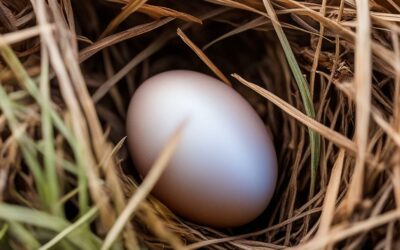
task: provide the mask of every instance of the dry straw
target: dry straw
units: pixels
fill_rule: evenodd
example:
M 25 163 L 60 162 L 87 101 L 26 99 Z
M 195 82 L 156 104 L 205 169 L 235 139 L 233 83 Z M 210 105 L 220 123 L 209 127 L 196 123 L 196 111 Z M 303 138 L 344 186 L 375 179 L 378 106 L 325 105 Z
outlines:
M 399 247 L 400 189 L 400 4 L 392 0 L 324 0 L 320 1 L 270 0 L 218 0 L 196 1 L 94 0 L 0 0 L 0 249 L 163 249 L 167 248 L 184 249 L 334 249 L 395 249 Z M 124 129 L 125 112 L 130 98 L 141 81 L 158 72 L 177 68 L 191 69 L 213 75 L 239 92 L 249 101 L 268 125 L 274 138 L 279 160 L 279 178 L 275 195 L 267 211 L 255 221 L 241 228 L 218 230 L 191 223 L 176 216 L 149 194 L 162 172 L 179 141 L 180 129 L 176 132 L 155 163 L 151 174 L 141 182 L 127 154 Z

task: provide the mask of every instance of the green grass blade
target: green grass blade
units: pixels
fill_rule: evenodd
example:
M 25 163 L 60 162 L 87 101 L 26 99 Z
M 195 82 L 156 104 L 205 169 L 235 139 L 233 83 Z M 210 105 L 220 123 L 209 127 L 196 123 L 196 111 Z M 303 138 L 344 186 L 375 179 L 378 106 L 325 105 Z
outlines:
M 62 231 L 51 240 L 44 245 L 39 248 L 39 250 L 46 250 L 51 248 L 52 247 L 64 238 L 69 234 L 78 228 L 83 224 L 88 222 L 94 218 L 98 211 L 97 207 L 95 207 L 91 209 L 79 219 L 74 223 L 69 226 Z
M 12 103 L 3 87 L 0 84 L 0 108 L 5 116 L 7 120 L 14 137 L 15 137 L 22 152 L 24 158 L 26 162 L 34 177 L 38 192 L 41 198 L 44 202 L 48 202 L 48 191 L 46 187 L 46 183 L 42 172 L 40 166 L 40 164 L 37 158 L 37 152 L 34 145 L 33 141 L 28 137 L 26 135 L 22 127 L 17 120 L 13 112 Z
M 0 240 L 4 237 L 8 230 L 9 226 L 6 222 L 2 227 L 0 231 Z
M 62 218 L 41 211 L 19 206 L 2 203 L 0 203 L 0 219 L 5 221 L 23 223 L 57 232 L 61 232 L 70 226 L 71 224 L 67 221 Z M 94 235 L 91 232 L 79 229 L 67 235 L 66 234 L 66 238 L 75 245 L 84 249 L 92 250 L 100 248 L 100 240 Z
M 75 138 L 69 129 L 65 125 L 60 117 L 51 105 L 47 105 L 39 90 L 37 86 L 33 80 L 29 75 L 11 48 L 1 40 L 0 36 L 0 53 L 4 60 L 10 68 L 15 75 L 18 81 L 22 84 L 22 88 L 26 89 L 28 92 L 35 100 L 41 106 L 48 106 L 51 117 L 55 126 L 67 140 L 72 147 L 77 143 Z
M 36 239 L 32 234 L 19 223 L 14 222 L 10 222 L 9 225 L 9 230 L 12 235 L 18 240 L 18 242 L 24 245 L 25 249 L 30 250 L 38 249 L 40 246 L 39 242 Z
M 56 157 L 54 142 L 53 126 L 52 125 L 50 113 L 50 104 L 51 106 L 49 83 L 49 70 L 48 57 L 45 48 L 42 48 L 41 63 L 41 74 L 40 81 L 41 93 L 44 100 L 41 104 L 41 119 L 42 133 L 44 145 L 44 150 L 43 154 L 44 158 L 45 176 L 47 182 L 49 193 L 49 203 L 50 205 L 49 210 L 54 214 L 58 215 L 63 216 L 63 212 L 58 202 L 60 195 L 57 172 L 56 169 Z
M 8 65 L 24 89 L 26 89 L 29 93 L 41 107 L 47 107 L 54 125 L 66 139 L 70 145 L 73 151 L 76 162 L 77 162 L 79 179 L 78 184 L 80 192 L 79 197 L 79 201 L 80 211 L 83 213 L 87 211 L 89 206 L 88 186 L 85 171 L 85 167 L 84 155 L 82 155 L 82 145 L 80 145 L 78 141 L 71 131 L 66 126 L 61 118 L 51 105 L 45 101 L 36 84 L 28 74 L 23 66 L 13 51 L 0 37 L 0 52 L 4 60 Z
M 263 0 L 263 2 L 268 14 L 270 17 L 274 28 L 280 42 L 282 46 L 290 68 L 294 77 L 300 92 L 305 109 L 306 114 L 311 117 L 315 119 L 315 112 L 312 100 L 308 86 L 309 86 L 301 71 L 293 52 L 291 48 L 288 40 L 280 24 L 274 9 L 270 1 L 268 0 Z M 309 129 L 309 133 L 311 148 L 311 164 L 310 197 L 312 197 L 314 193 L 315 189 L 316 175 L 316 171 L 319 164 L 320 150 L 320 136 L 313 130 Z
M 55 158 L 56 164 L 60 165 L 63 169 L 65 171 L 73 175 L 77 175 L 77 165 L 55 154 L 54 156 Z M 42 154 L 45 155 L 45 150 L 44 143 L 41 141 L 36 144 L 35 143 L 36 149 L 37 151 Z

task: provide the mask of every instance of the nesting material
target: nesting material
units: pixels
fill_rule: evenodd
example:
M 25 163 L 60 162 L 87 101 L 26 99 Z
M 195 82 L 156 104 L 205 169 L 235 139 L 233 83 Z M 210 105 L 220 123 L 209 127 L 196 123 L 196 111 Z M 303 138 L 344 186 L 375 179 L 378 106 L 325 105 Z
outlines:
M 1 0 L 0 5 L 0 189 L 0 249 L 51 249 L 137 249 L 142 246 L 151 249 L 280 249 L 291 247 L 298 249 L 330 248 L 359 249 L 374 247 L 378 249 L 394 249 L 398 247 L 400 209 L 400 132 L 399 29 L 400 7 L 394 0 L 357 1 L 227 0 L 193 1 L 111 0 L 89 1 Z M 126 114 L 129 101 L 141 83 L 152 76 L 173 69 L 193 70 L 218 78 L 242 95 L 269 127 L 277 155 L 279 168 L 277 186 L 269 207 L 253 222 L 234 229 L 218 229 L 198 224 L 177 216 L 150 194 L 179 145 L 183 130 L 179 130 L 165 143 L 146 178 L 142 182 L 138 172 L 133 170 L 125 139 Z

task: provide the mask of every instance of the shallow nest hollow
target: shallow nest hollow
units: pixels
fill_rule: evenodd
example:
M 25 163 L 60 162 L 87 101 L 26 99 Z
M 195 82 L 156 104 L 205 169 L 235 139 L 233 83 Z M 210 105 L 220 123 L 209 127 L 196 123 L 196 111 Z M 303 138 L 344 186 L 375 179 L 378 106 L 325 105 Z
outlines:
M 210 0 L 206 1 L 100 0 L 85 1 L 73 0 L 0 0 L 0 81 L 0 249 L 202 249 L 337 249 L 396 249 L 400 247 L 400 147 L 400 5 L 394 0 L 306 0 Z M 279 178 L 275 194 L 267 210 L 256 220 L 240 228 L 217 230 L 183 220 L 175 215 L 149 194 L 152 185 L 142 185 L 127 152 L 125 141 L 125 122 L 127 105 L 130 98 L 142 81 L 153 75 L 171 69 L 189 69 L 206 73 L 222 80 L 247 99 L 271 130 L 279 159 Z

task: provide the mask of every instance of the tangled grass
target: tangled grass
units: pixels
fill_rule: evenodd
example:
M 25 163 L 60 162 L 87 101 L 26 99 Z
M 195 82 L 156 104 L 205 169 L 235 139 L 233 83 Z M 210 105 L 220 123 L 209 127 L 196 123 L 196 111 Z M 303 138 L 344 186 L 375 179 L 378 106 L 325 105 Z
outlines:
M 304 0 L 200 0 L 192 1 L 100 0 L 0 0 L 0 249 L 199 249 L 337 249 L 395 249 L 399 247 L 400 191 L 400 4 L 394 0 Z M 276 192 L 270 206 L 257 220 L 241 228 L 217 230 L 180 219 L 149 194 L 179 142 L 179 130 L 166 146 L 146 179 L 141 182 L 128 156 L 125 144 L 125 112 L 130 98 L 139 84 L 150 76 L 163 71 L 176 68 L 190 69 L 214 75 L 243 95 L 256 110 L 271 130 L 279 158 L 279 178 Z

